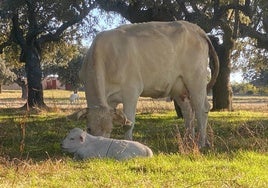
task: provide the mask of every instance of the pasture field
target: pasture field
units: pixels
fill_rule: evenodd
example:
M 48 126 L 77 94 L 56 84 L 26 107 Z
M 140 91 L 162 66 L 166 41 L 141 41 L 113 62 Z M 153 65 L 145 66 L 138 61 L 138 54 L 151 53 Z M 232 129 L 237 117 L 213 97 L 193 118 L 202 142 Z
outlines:
M 87 187 L 220 187 L 268 187 L 268 97 L 260 96 L 251 97 L 245 96 L 234 97 L 233 105 L 235 110 L 231 112 L 209 112 L 209 137 L 212 147 L 203 151 L 196 149 L 189 150 L 186 145 L 180 140 L 184 133 L 183 120 L 177 119 L 172 102 L 167 102 L 163 99 L 156 100 L 143 98 L 139 101 L 134 132 L 134 139 L 149 146 L 154 151 L 154 158 L 137 158 L 120 162 L 110 159 L 97 159 L 82 161 L 74 161 L 71 155 L 61 151 L 60 143 L 71 128 L 78 127 L 85 128 L 85 119 L 79 120 L 65 118 L 80 109 L 86 107 L 84 93 L 80 92 L 80 99 L 78 103 L 70 104 L 69 99 L 71 92 L 59 90 L 44 90 L 45 102 L 51 109 L 47 111 L 36 110 L 28 112 L 18 109 L 26 102 L 20 98 L 20 91 L 5 90 L 0 95 L 0 187 L 76 187 L 80 186 Z M 123 138 L 123 129 L 119 126 L 115 126 L 112 134 L 113 138 Z

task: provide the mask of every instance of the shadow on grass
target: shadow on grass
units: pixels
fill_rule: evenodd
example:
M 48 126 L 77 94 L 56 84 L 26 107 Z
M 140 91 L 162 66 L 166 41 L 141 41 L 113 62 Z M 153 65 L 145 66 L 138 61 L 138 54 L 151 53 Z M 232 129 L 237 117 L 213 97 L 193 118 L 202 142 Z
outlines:
M 84 129 L 86 124 L 85 119 L 79 121 L 67 119 L 67 112 L 59 110 L 48 112 L 37 111 L 29 113 L 18 109 L 0 109 L 0 156 L 9 159 L 17 158 L 22 160 L 29 159 L 36 161 L 40 161 L 48 159 L 59 159 L 65 156 L 60 147 L 61 142 L 71 128 L 78 127 Z M 260 120 L 252 120 L 240 121 L 238 116 L 236 122 L 229 121 L 227 116 L 224 124 L 221 119 L 211 117 L 209 121 L 209 138 L 213 147 L 206 152 L 211 153 L 232 153 L 241 150 L 247 150 L 263 152 L 268 152 L 268 118 L 264 118 Z M 133 132 L 134 140 L 148 145 L 152 149 L 155 154 L 163 153 L 167 154 L 179 152 L 180 145 L 178 143 L 176 127 L 183 136 L 184 131 L 183 121 L 170 114 L 154 115 L 156 114 L 137 115 L 135 128 Z M 112 134 L 113 138 L 123 139 L 124 133 L 122 127 L 114 126 Z
M 38 111 L 29 113 L 29 112 L 18 109 L 0 109 L 0 156 L 11 159 L 13 158 L 26 159 L 30 158 L 38 161 L 43 160 L 49 158 L 56 158 L 64 156 L 62 150 L 61 152 L 60 144 L 63 138 L 65 137 L 69 130 L 75 127 L 85 128 L 85 122 L 81 121 L 80 122 L 66 119 L 66 113 L 57 111 L 53 112 L 46 112 Z

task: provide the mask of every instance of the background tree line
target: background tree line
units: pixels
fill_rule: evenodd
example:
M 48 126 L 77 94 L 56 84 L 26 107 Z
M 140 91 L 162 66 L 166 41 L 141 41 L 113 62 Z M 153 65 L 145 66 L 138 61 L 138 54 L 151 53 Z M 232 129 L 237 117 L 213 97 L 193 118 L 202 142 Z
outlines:
M 24 67 L 28 83 L 28 107 L 46 107 L 43 98 L 43 89 L 41 83 L 42 77 L 50 71 L 65 72 L 67 66 L 66 62 L 78 62 L 77 59 L 81 53 L 80 47 L 82 39 L 86 37 L 94 37 L 94 34 L 98 32 L 98 24 L 103 21 L 102 12 L 97 15 L 93 13 L 97 9 L 107 12 L 111 15 L 118 14 L 130 22 L 133 23 L 153 21 L 163 21 L 186 20 L 197 24 L 209 34 L 220 60 L 220 73 L 216 83 L 213 89 L 213 110 L 232 109 L 232 91 L 230 83 L 230 77 L 231 69 L 243 69 L 245 78 L 257 83 L 263 82 L 263 85 L 267 85 L 268 32 L 268 2 L 264 0 L 175 0 L 165 1 L 157 0 L 153 1 L 141 0 L 78 0 L 74 1 L 46 0 L 37 1 L 31 0 L 6 0 L 0 2 L 0 24 L 2 29 L 0 35 L 0 47 L 1 59 L 0 66 L 2 64 L 11 69 Z M 8 75 L 7 71 L 1 71 L 3 75 Z M 233 59 L 237 63 L 231 63 Z

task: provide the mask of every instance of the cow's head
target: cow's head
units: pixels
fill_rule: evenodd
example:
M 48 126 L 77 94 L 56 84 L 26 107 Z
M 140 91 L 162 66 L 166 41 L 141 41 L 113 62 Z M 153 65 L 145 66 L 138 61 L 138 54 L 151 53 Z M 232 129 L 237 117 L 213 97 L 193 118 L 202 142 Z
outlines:
M 88 108 L 87 117 L 87 132 L 92 135 L 97 136 L 101 136 L 109 138 L 112 131 L 113 125 L 113 121 L 115 121 L 123 125 L 131 126 L 132 122 L 128 120 L 123 112 L 105 107 L 98 107 L 94 108 Z

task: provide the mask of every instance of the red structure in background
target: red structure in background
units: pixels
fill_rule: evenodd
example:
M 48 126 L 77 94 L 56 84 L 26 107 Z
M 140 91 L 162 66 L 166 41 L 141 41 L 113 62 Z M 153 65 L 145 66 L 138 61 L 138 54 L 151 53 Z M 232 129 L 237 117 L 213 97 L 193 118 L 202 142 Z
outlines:
M 56 76 L 49 76 L 45 78 L 44 78 L 43 82 L 42 80 L 43 89 L 65 89 L 64 85 L 62 85 L 58 79 L 58 77 Z
M 46 89 L 57 89 L 57 80 L 55 79 L 48 79 L 46 82 L 47 86 Z
M 70 84 L 66 84 L 65 86 L 65 90 L 70 90 L 71 92 L 72 88 Z

